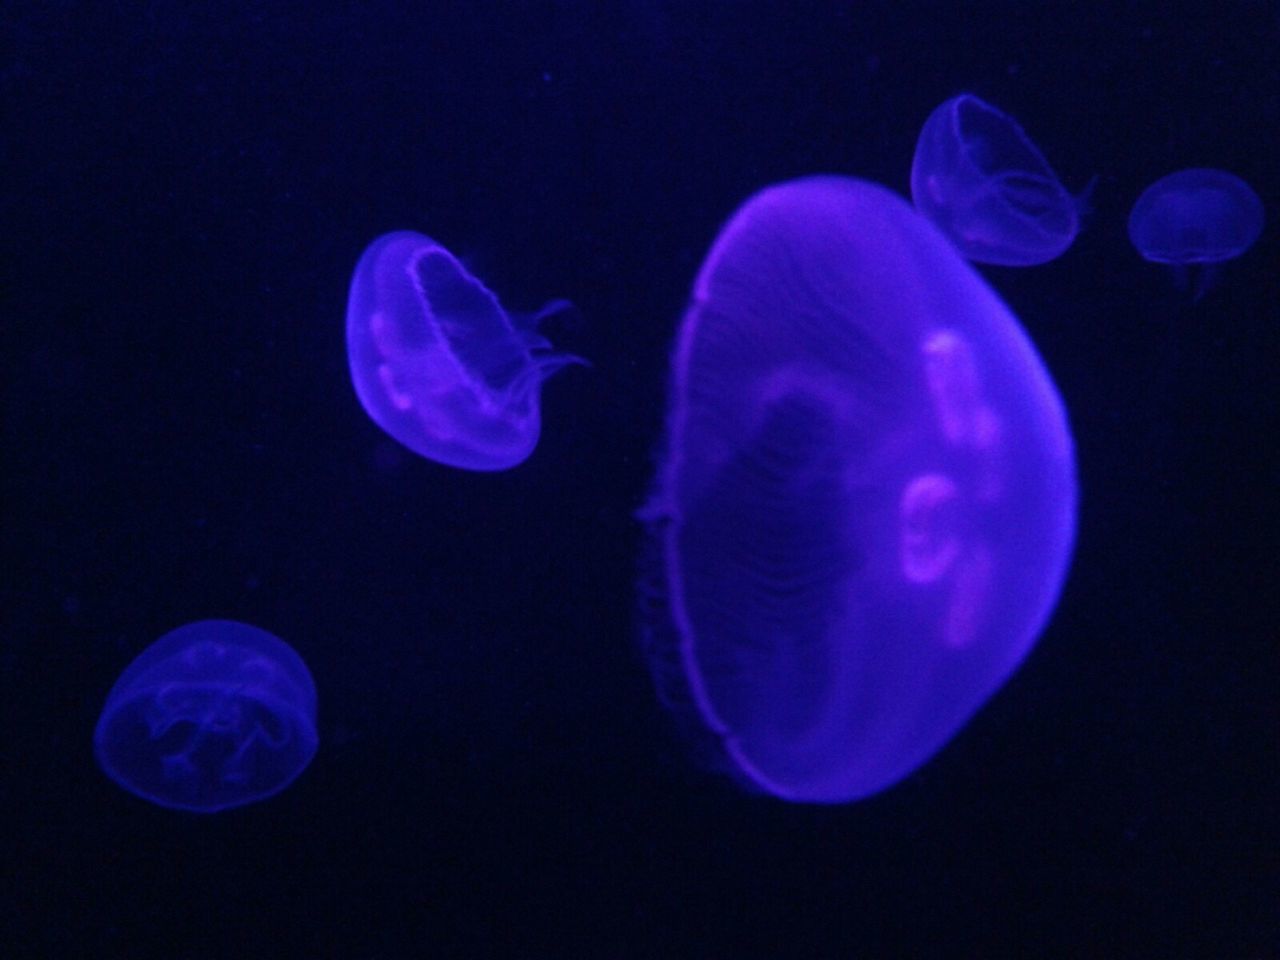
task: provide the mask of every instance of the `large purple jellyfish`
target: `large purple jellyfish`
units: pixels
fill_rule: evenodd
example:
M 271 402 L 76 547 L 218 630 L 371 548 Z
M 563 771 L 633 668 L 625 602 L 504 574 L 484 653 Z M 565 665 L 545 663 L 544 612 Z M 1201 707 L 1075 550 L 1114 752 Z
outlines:
M 882 790 L 909 774 L 943 747 L 1011 674 L 1036 641 L 1060 593 L 1073 545 L 1077 496 L 1072 442 L 1062 402 L 1043 364 L 1016 319 L 935 227 L 887 189 L 852 179 L 820 177 L 776 185 L 751 198 L 725 226 L 700 270 L 675 349 L 665 452 L 646 517 L 656 560 L 650 575 L 661 613 L 646 632 L 661 687 L 676 686 L 698 723 L 712 734 L 732 770 L 773 795 L 796 801 L 843 802 Z

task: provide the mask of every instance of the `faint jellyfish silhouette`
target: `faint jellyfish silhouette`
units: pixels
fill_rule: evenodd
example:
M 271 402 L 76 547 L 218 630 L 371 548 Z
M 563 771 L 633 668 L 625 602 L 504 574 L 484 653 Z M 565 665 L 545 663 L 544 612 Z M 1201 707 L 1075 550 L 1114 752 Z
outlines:
M 1036 265 L 1055 259 L 1068 249 L 1078 233 L 1083 200 L 1068 193 L 1045 159 L 1016 121 L 977 97 L 965 93 L 943 103 L 931 113 L 920 133 L 912 165 L 911 188 L 914 205 L 948 236 L 963 256 L 978 263 L 1014 266 Z
M 1239 256 L 1251 247 L 1262 233 L 1264 212 L 1261 200 L 1248 184 L 1233 174 L 1216 169 L 1190 168 L 1165 176 L 1146 188 L 1132 208 L 1128 226 L 1131 242 L 1144 259 L 1169 266 L 1180 289 L 1191 288 L 1197 301 L 1217 281 L 1223 262 Z
M 505 312 L 495 295 L 467 271 L 456 258 L 436 242 L 420 234 L 404 231 L 387 234 L 374 241 L 361 257 L 352 280 L 347 317 L 348 356 L 354 388 L 367 413 L 386 433 L 417 454 L 447 465 L 481 471 L 503 470 L 518 465 L 532 453 L 540 435 L 540 392 L 543 381 L 565 365 L 586 362 L 571 355 L 550 352 L 550 343 L 535 330 L 538 322 L 570 305 L 554 300 L 528 319 Z
M 650 565 L 642 570 L 642 636 L 662 699 L 711 737 L 715 757 L 747 784 L 792 801 L 842 802 L 873 794 L 910 774 L 944 746 L 1008 678 L 1034 644 L 1059 596 L 1073 547 L 1077 496 L 1072 442 L 1061 399 L 1018 321 L 943 236 L 896 195 L 868 182 L 823 176 L 776 185 L 752 197 L 724 227 L 701 268 L 674 350 L 665 452 L 646 508 Z
M 111 689 L 93 737 L 99 765 L 114 781 L 139 797 L 169 808 L 211 813 L 265 799 L 286 788 L 308 764 L 317 750 L 316 693 L 310 673 L 298 654 L 280 639 L 260 629 L 234 621 L 212 620 L 191 623 L 169 632 L 143 651 L 127 668 Z

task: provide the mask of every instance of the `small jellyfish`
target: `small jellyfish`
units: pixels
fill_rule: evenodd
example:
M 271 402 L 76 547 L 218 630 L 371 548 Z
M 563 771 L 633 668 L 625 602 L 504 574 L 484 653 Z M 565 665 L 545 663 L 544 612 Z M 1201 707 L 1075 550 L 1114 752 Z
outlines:
M 1167 175 L 1151 185 L 1141 194 L 1130 214 L 1128 228 L 1132 244 L 1146 260 L 1170 266 L 1180 287 L 1192 286 L 1190 273 L 1194 273 L 1194 293 L 1196 300 L 1207 291 L 1219 275 L 1221 263 L 1239 256 L 1251 247 L 1261 234 L 1264 220 L 1263 205 L 1256 193 L 1240 178 L 1222 170 L 1191 168 Z
M 529 318 L 515 316 L 449 252 L 425 235 L 404 231 L 387 234 L 374 241 L 361 257 L 352 280 L 347 317 L 347 343 L 351 375 L 357 395 L 372 420 L 397 441 L 422 456 L 447 465 L 480 471 L 495 471 L 517 466 L 533 452 L 540 434 L 540 395 L 542 382 L 565 365 L 585 362 L 570 355 L 551 352 L 549 342 L 535 330 L 539 322 L 568 304 L 556 300 Z
M 1026 267 L 1051 261 L 1069 249 L 1078 232 L 1082 201 L 1067 192 L 1043 156 L 1015 120 L 975 96 L 966 94 L 947 100 L 931 113 L 920 133 L 912 165 L 911 188 L 914 206 L 944 232 L 963 256 L 976 263 Z
M 650 566 L 641 570 L 642 637 L 661 697 L 694 730 L 710 735 L 711 757 L 750 786 L 793 801 L 842 802 L 872 794 L 901 780 L 939 751 L 1004 683 L 1031 649 L 1058 599 L 1073 548 L 1077 499 L 1073 447 L 1063 406 L 1048 372 L 1016 319 L 941 233 L 897 196 L 866 181 L 821 176 L 772 186 L 749 200 L 723 228 L 701 269 L 674 350 L 666 439 L 654 491 L 641 516 L 647 522 Z
M 165 807 L 211 813 L 265 799 L 284 789 L 302 772 L 317 751 L 316 692 L 307 666 L 290 646 L 265 631 L 234 621 L 210 620 L 186 624 L 161 637 L 132 662 L 111 689 L 94 734 L 95 754 L 102 769 L 118 784 L 138 796 Z

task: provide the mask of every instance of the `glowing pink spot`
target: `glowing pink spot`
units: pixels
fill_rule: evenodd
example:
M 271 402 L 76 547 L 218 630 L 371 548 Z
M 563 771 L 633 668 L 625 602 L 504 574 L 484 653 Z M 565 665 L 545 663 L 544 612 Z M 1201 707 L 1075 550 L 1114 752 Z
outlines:
M 899 507 L 900 533 L 900 561 L 903 577 L 914 583 L 929 583 L 943 576 L 951 567 L 962 547 L 955 525 L 955 511 L 958 492 L 954 483 L 945 476 L 936 473 L 916 477 L 904 488 Z

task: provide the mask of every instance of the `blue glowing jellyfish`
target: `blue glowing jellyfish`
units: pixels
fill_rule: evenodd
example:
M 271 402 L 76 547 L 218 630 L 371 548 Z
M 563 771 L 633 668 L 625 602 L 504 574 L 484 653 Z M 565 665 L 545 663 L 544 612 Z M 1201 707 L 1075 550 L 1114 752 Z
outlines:
M 1252 246 L 1261 234 L 1264 221 L 1263 205 L 1257 194 L 1240 178 L 1222 170 L 1191 168 L 1165 176 L 1148 187 L 1135 203 L 1129 218 L 1129 235 L 1134 246 L 1145 259 L 1169 266 L 1180 286 L 1187 287 L 1190 282 L 1189 271 L 1194 271 L 1194 291 L 1197 299 L 1207 291 L 1219 274 L 1219 264 L 1239 256 Z
M 529 319 L 515 317 L 504 310 L 495 295 L 470 274 L 454 256 L 430 238 L 411 232 L 394 232 L 373 241 L 359 261 L 351 284 L 347 320 L 347 339 L 350 369 L 357 396 L 371 418 L 394 439 L 422 456 L 447 465 L 482 471 L 502 470 L 518 465 L 532 453 L 540 435 L 540 394 L 542 382 L 565 365 L 583 362 L 577 357 L 550 352 L 550 344 L 535 330 L 538 321 L 567 304 L 557 300 Z
M 943 236 L 896 195 L 868 182 L 826 176 L 776 185 L 751 198 L 724 227 L 701 269 L 675 346 L 665 451 L 645 518 L 654 563 L 641 587 L 654 614 L 643 632 L 662 696 L 711 734 L 728 768 L 762 790 L 795 801 L 844 802 L 887 788 L 933 756 L 1003 684 L 1034 644 L 1059 596 L 1073 547 L 1077 496 L 1072 442 L 1061 399 L 1036 351 L 1012 314 Z
M 317 750 L 316 691 L 308 669 L 292 647 L 265 631 L 234 621 L 209 620 L 191 623 L 171 631 L 143 651 L 122 674 L 110 692 L 94 733 L 95 754 L 103 770 L 123 788 L 164 807 L 211 813 L 264 799 L 286 788 L 308 764 Z
M 961 95 L 944 102 L 929 116 L 919 136 L 912 167 L 911 186 L 914 205 L 949 237 L 963 256 L 975 262 L 1011 266 L 1037 265 L 1055 259 L 1068 249 L 1078 233 L 1082 201 L 1067 192 L 1043 156 L 1016 121 L 973 95 Z

